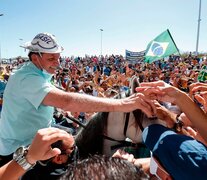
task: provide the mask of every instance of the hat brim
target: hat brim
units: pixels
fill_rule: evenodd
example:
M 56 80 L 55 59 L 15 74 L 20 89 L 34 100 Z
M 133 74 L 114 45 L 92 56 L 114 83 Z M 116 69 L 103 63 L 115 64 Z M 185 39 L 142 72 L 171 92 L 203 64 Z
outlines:
M 24 43 L 26 44 L 19 46 L 25 49 L 29 50 L 29 52 L 33 52 L 46 53 L 60 53 L 64 50 L 62 46 L 55 46 L 57 47 L 50 49 L 46 49 L 36 48 L 30 43 L 32 42 L 26 42 L 28 43 Z

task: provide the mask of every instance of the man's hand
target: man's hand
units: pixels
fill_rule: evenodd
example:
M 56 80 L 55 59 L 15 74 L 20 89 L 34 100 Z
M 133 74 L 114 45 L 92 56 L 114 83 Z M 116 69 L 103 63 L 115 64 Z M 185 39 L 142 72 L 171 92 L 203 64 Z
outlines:
M 203 92 L 199 92 L 201 93 L 199 94 L 194 95 L 194 98 L 201 104 L 202 104 L 203 107 L 205 112 L 207 112 L 207 91 Z
M 38 131 L 32 142 L 32 143 L 29 148 L 28 152 L 26 156 L 27 161 L 31 164 L 35 164 L 37 160 L 46 160 L 51 158 L 61 153 L 60 149 L 56 148 L 52 149 L 50 145 L 59 140 L 65 140 L 74 144 L 74 138 L 69 134 L 65 131 L 55 128 L 44 128 L 46 129 L 42 129 L 38 130 Z
M 135 159 L 133 154 L 130 154 L 120 149 L 118 149 L 113 155 L 112 157 L 115 157 L 123 159 L 128 161 L 132 163 L 134 163 Z
M 154 106 L 153 102 L 142 94 L 141 93 L 138 93 L 134 94 L 129 97 L 122 99 L 121 100 L 122 107 L 125 112 L 130 112 L 136 109 L 140 109 L 149 117 L 153 117 L 156 111 L 155 104 Z
M 194 83 L 189 86 L 190 92 L 189 93 L 192 98 L 193 95 L 194 94 L 201 91 L 207 91 L 207 84 L 203 83 L 202 83 L 196 82 L 198 83 Z
M 164 102 L 168 102 L 175 103 L 176 100 L 180 92 L 181 94 L 182 92 L 180 90 L 175 87 L 171 86 L 168 84 L 162 81 L 158 81 L 154 82 L 146 83 L 141 83 L 139 88 L 138 86 L 136 89 L 137 92 L 143 93 L 143 94 L 151 99 L 160 101 Z
M 130 154 L 124 151 L 119 149 L 120 150 L 118 150 L 114 153 L 112 157 L 119 158 L 126 160 L 132 163 L 136 166 L 143 169 L 145 172 L 149 172 L 150 160 L 150 158 L 143 158 L 135 159 L 133 154 Z

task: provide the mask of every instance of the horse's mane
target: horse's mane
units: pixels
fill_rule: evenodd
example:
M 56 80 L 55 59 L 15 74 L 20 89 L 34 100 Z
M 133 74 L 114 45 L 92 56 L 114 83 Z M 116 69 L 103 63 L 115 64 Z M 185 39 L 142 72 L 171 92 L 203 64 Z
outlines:
M 138 110 L 133 111 L 134 117 L 135 115 L 135 121 L 136 123 L 135 126 L 137 130 L 140 122 L 142 124 L 143 121 L 146 116 L 140 109 L 136 109 Z M 137 86 L 138 88 L 139 86 L 139 78 L 135 76 L 134 75 L 131 79 L 130 84 L 131 94 L 133 94 L 137 91 L 135 90 Z
M 85 158 L 89 155 L 87 154 L 102 154 L 103 144 L 103 138 L 101 137 L 104 132 L 104 128 L 108 126 L 107 125 L 108 112 L 99 112 L 101 113 L 96 113 L 89 121 L 86 126 L 86 128 L 82 128 L 76 136 L 75 139 L 77 147 L 78 145 L 79 150 L 79 154 L 81 158 Z

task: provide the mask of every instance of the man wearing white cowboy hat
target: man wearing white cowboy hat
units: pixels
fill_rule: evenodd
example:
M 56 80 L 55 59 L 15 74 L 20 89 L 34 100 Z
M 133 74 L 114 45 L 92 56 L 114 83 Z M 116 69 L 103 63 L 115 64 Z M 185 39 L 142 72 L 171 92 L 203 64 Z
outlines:
M 151 101 L 144 99 L 143 95 L 139 94 L 120 100 L 99 98 L 76 93 L 71 93 L 65 92 L 51 85 L 50 81 L 51 77 L 56 71 L 60 64 L 59 63 L 60 54 L 63 49 L 57 42 L 54 35 L 47 33 L 41 33 L 36 35 L 32 42 L 26 44 L 24 47 L 29 50 L 29 55 L 30 62 L 26 63 L 13 74 L 10 77 L 4 93 L 4 100 L 0 123 L 0 159 L 6 159 L 5 158 L 11 159 L 11 154 L 20 146 L 30 144 L 34 136 L 38 129 L 48 127 L 51 125 L 51 119 L 52 121 L 54 107 L 60 108 L 67 111 L 79 112 L 84 111 L 84 112 L 113 111 L 129 112 L 135 109 L 142 109 L 148 116 L 152 116 L 154 109 Z

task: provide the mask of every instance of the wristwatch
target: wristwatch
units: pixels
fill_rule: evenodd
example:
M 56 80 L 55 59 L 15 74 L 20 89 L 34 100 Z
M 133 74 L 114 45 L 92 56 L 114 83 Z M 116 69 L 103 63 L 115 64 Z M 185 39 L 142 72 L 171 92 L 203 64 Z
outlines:
M 28 150 L 28 148 L 22 146 L 20 147 L 14 152 L 13 156 L 13 160 L 15 161 L 26 171 L 32 168 L 35 164 L 31 164 L 27 161 L 26 157 Z

